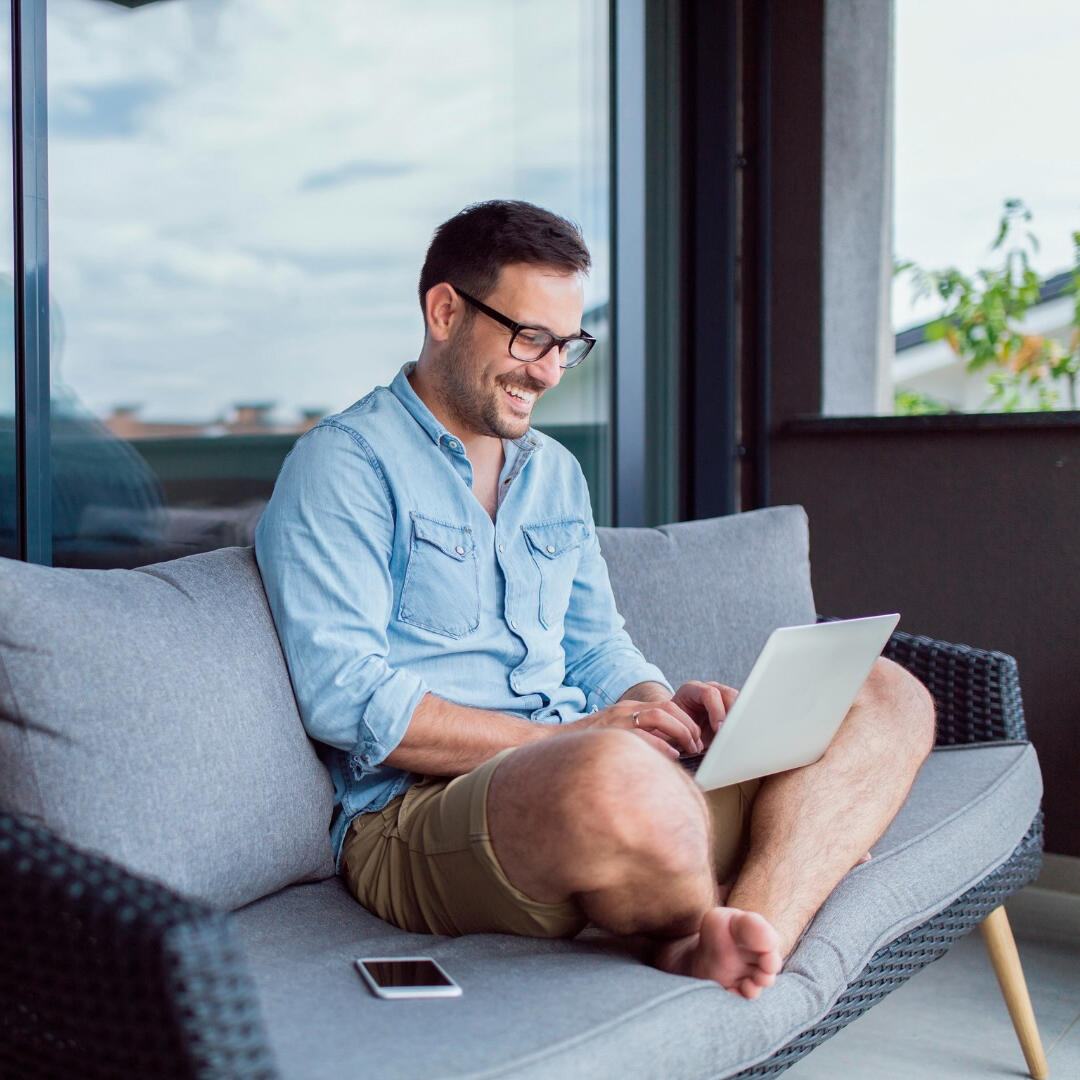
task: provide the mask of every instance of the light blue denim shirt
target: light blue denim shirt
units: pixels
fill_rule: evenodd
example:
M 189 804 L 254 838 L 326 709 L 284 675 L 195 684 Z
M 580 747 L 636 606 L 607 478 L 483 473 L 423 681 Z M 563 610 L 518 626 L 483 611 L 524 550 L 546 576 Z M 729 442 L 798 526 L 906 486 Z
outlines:
M 565 723 L 612 703 L 638 681 L 666 682 L 660 670 L 645 661 L 623 628 L 597 541 L 585 479 L 575 458 L 562 445 L 532 429 L 518 441 L 507 442 L 494 523 L 472 492 L 472 468 L 460 441 L 437 421 L 409 385 L 407 364 L 388 388 L 381 387 L 300 437 L 283 465 L 272 497 L 256 529 L 256 554 L 306 730 L 319 745 L 334 781 L 336 806 L 331 835 L 338 858 L 349 821 L 359 813 L 381 809 L 416 778 L 382 763 L 402 739 L 418 702 L 429 692 L 457 704 L 518 715 L 542 723 Z

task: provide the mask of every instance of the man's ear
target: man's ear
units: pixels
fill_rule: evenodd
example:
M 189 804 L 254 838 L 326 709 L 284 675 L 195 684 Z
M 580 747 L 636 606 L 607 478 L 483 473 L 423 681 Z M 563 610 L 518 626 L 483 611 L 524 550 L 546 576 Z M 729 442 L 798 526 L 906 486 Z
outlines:
M 446 341 L 449 337 L 453 324 L 463 314 L 463 302 L 448 283 L 442 282 L 431 287 L 427 292 L 425 299 L 425 317 L 428 334 L 436 341 Z

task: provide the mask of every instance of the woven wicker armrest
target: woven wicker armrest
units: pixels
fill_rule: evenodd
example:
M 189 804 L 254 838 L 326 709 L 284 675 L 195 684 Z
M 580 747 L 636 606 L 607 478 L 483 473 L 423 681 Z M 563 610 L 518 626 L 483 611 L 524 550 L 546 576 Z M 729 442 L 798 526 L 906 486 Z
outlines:
M 885 647 L 884 655 L 902 665 L 925 684 L 933 696 L 937 711 L 937 745 L 950 745 L 1007 740 L 1027 740 L 1027 735 L 1017 665 L 1014 658 L 1004 653 L 944 642 L 928 637 L 896 632 Z
M 105 859 L 76 850 L 45 829 L 17 816 L 0 810 L 0 1076 L 103 1075 L 119 1077 L 274 1077 L 276 1073 L 268 1050 L 253 985 L 225 914 L 181 897 L 161 885 L 137 877 Z

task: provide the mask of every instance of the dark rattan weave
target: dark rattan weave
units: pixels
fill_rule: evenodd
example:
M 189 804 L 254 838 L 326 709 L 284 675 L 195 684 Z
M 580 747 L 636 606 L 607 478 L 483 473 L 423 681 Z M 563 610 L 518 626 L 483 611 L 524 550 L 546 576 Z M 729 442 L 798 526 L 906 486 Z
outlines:
M 1005 740 L 1027 740 L 1016 660 L 1009 655 L 897 632 L 887 645 L 884 654 L 909 670 L 927 686 L 933 696 L 937 711 L 937 744 L 948 745 Z
M 276 1077 L 251 979 L 225 914 L 180 898 L 163 887 L 135 877 L 104 859 L 78 852 L 46 830 L 0 810 L 0 1077 L 191 1078 L 251 1080 Z M 922 967 L 944 953 L 949 945 L 1037 873 L 1041 852 L 1041 817 L 1009 860 L 941 913 L 879 951 L 821 1022 L 739 1077 L 761 1077 L 779 1074 Z M 938 707 L 940 745 L 1026 739 L 1016 664 L 1009 656 L 897 633 L 885 653 L 914 672 L 930 688 Z
M 180 898 L 163 887 L 140 879 L 103 859 L 76 851 L 48 831 L 0 811 L 0 1073 L 1 1077 L 174 1078 L 261 1078 L 275 1076 L 252 984 L 225 914 Z

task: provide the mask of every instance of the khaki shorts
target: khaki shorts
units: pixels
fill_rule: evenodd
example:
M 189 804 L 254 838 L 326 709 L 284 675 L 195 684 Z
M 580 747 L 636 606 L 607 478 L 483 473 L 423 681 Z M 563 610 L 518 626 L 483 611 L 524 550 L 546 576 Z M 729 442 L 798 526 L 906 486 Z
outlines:
M 551 905 L 533 900 L 511 885 L 493 851 L 487 824 L 487 795 L 491 777 L 509 748 L 470 772 L 456 778 L 424 777 L 380 811 L 358 815 L 346 833 L 340 871 L 350 891 L 363 906 L 388 922 L 408 931 L 454 936 L 485 931 L 547 938 L 574 937 L 589 921 L 574 901 Z M 712 818 L 714 865 L 719 882 L 730 880 L 745 854 L 751 805 L 760 782 L 756 780 L 706 793 Z

